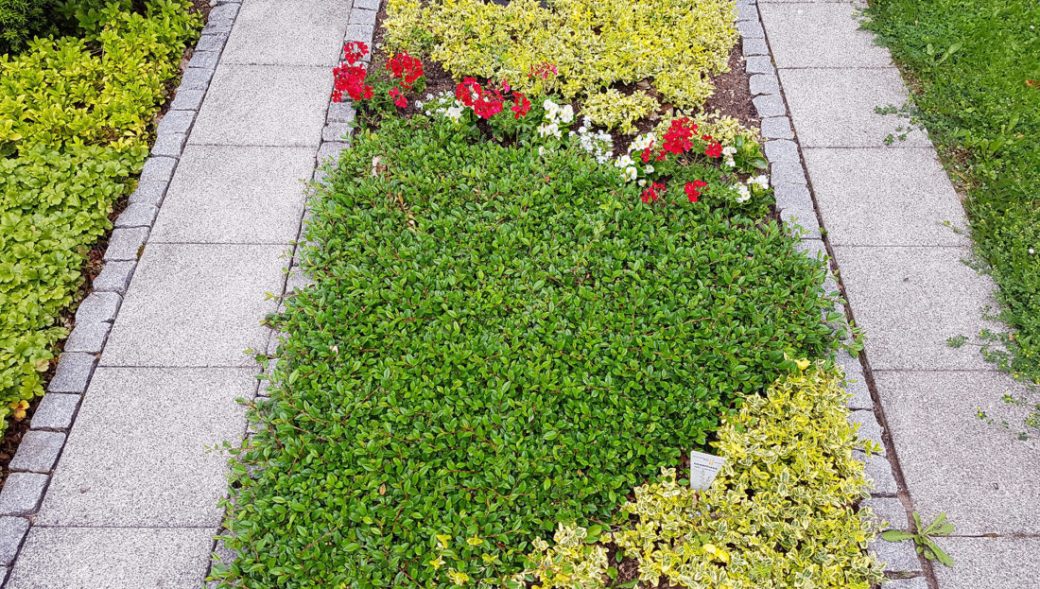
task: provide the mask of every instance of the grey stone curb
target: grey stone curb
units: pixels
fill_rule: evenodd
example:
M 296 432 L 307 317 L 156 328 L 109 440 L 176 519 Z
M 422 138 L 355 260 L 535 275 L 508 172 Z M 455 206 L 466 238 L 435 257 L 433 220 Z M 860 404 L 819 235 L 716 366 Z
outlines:
M 827 247 L 807 178 L 803 161 L 761 19 L 756 0 L 737 0 L 738 28 L 743 39 L 742 47 L 754 105 L 760 117 L 764 151 L 771 168 L 770 178 L 782 224 L 802 239 L 802 249 L 809 255 L 827 255 Z M 909 524 L 906 515 L 909 496 L 901 490 L 895 474 L 899 471 L 898 461 L 890 446 L 885 443 L 884 428 L 875 407 L 868 377 L 860 360 L 841 350 L 835 360 L 845 371 L 850 411 L 849 421 L 857 426 L 860 439 L 872 441 L 884 450 L 869 456 L 858 449 L 853 455 L 864 463 L 866 476 L 872 483 L 872 498 L 865 504 L 894 527 L 907 528 Z M 922 575 L 922 563 L 912 546 L 906 543 L 889 543 L 878 539 L 869 546 L 869 551 L 886 564 L 885 571 L 899 576 Z M 917 576 L 884 586 L 914 588 L 929 586 L 924 577 Z M 838 288 L 838 281 L 830 271 L 824 290 L 829 292 Z
M 55 371 L 10 465 L 11 471 L 0 494 L 0 583 L 5 582 L 8 569 L 17 557 L 22 542 L 41 503 L 79 408 L 81 397 L 88 387 L 111 327 L 116 318 L 140 256 L 176 168 L 239 9 L 239 0 L 226 0 L 215 3 L 168 110 L 157 125 L 155 141 L 127 207 L 116 220 L 103 260 L 104 265 L 92 284 L 93 289 L 76 310 L 76 325 L 66 341 Z

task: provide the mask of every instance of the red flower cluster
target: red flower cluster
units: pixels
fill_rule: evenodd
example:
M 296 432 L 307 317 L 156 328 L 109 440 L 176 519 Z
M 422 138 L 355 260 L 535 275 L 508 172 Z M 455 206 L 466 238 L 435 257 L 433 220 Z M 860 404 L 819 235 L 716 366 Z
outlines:
M 353 101 L 371 99 L 373 95 L 373 88 L 364 82 L 368 71 L 362 66 L 349 64 L 345 62 L 334 68 L 334 87 L 332 98 L 334 102 L 343 102 L 345 92 Z
M 687 182 L 685 185 L 684 190 L 688 198 L 691 203 L 696 203 L 702 193 L 701 190 L 708 186 L 707 182 L 698 179 L 691 182 Z
M 367 55 L 369 50 L 366 43 L 359 41 L 351 41 L 343 45 L 343 60 L 350 65 L 354 65 L 366 55 Z
M 558 71 L 556 65 L 550 62 L 543 62 L 531 67 L 528 74 L 529 78 L 533 78 L 537 77 L 545 80 L 554 75 L 558 75 Z
M 678 155 L 688 152 L 693 146 L 692 140 L 693 136 L 697 131 L 697 125 L 688 118 L 685 117 L 672 120 L 669 128 L 664 135 L 663 152 Z
M 702 140 L 708 143 L 704 152 L 707 157 L 716 159 L 722 157 L 723 149 L 722 142 L 714 141 L 711 135 L 703 135 Z
M 416 81 L 424 75 L 423 67 L 421 61 L 417 58 L 411 56 L 405 52 L 394 54 L 387 63 L 387 69 L 391 72 L 391 76 L 395 79 L 401 80 L 401 86 L 405 89 L 411 89 L 414 85 Z
M 531 106 L 530 100 L 523 94 L 519 92 L 515 92 L 512 97 L 514 104 L 511 109 L 514 114 L 514 118 L 518 120 L 524 116 L 526 116 L 530 110 Z
M 641 198 L 643 203 L 648 204 L 659 199 L 664 192 L 666 187 L 663 182 L 654 182 L 642 192 Z
M 334 102 L 342 102 L 345 94 L 355 101 L 371 99 L 373 95 L 373 87 L 365 83 L 367 69 L 362 65 L 355 65 L 370 51 L 365 43 L 358 41 L 354 41 L 343 44 L 343 62 L 333 69 L 334 77 L 334 87 L 332 98 Z
M 530 111 L 531 104 L 528 98 L 520 92 L 513 92 L 508 82 L 503 81 L 500 88 L 484 87 L 474 77 L 466 77 L 456 86 L 455 97 L 464 105 L 471 108 L 477 116 L 486 120 L 494 116 L 503 110 L 506 100 L 505 95 L 511 93 L 512 109 L 515 119 L 520 119 Z

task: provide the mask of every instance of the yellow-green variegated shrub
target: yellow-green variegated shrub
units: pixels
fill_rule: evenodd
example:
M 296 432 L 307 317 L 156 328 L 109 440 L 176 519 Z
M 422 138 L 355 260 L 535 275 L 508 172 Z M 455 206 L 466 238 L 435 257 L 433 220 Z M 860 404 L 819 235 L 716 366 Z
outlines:
M 479 0 L 389 0 L 385 39 L 388 49 L 431 56 L 455 76 L 471 75 L 507 80 L 516 88 L 535 95 L 556 90 L 569 99 L 583 99 L 616 84 L 650 79 L 663 100 L 681 109 L 699 108 L 712 92 L 711 75 L 726 71 L 729 53 L 737 39 L 734 1 L 726 0 L 549 0 L 545 9 L 535 0 L 515 0 L 505 6 Z M 530 75 L 545 63 L 554 65 L 559 75 L 552 76 Z M 618 102 L 616 110 L 627 106 Z
M 83 280 L 83 268 L 89 248 L 108 232 L 112 205 L 132 188 L 132 180 L 144 165 L 155 117 L 165 97 L 166 84 L 176 76 L 185 45 L 193 39 L 201 27 L 201 19 L 186 0 L 146 0 L 143 15 L 113 4 L 97 13 L 99 28 L 82 38 L 37 39 L 17 56 L 0 55 L 0 435 L 9 416 L 22 419 L 30 400 L 43 393 L 43 375 L 53 360 L 55 344 L 68 333 L 61 316 L 75 301 Z
M 638 560 L 641 582 L 653 587 L 660 581 L 694 589 L 867 589 L 881 578 L 880 566 L 865 550 L 874 532 L 867 513 L 855 511 L 856 502 L 867 496 L 868 487 L 861 462 L 853 457 L 852 450 L 862 446 L 849 422 L 841 376 L 817 367 L 785 378 L 775 383 L 764 397 L 751 396 L 738 413 L 719 430 L 717 452 L 727 460 L 711 488 L 700 494 L 677 482 L 674 470 L 664 470 L 660 481 L 636 488 L 634 500 L 621 507 L 626 520 L 615 533 L 601 535 L 600 542 L 613 541 L 627 556 Z M 608 566 L 593 550 L 543 545 L 532 556 L 533 569 L 527 573 L 544 587 L 568 587 L 559 580 L 574 577 L 578 571 L 586 589 L 602 587 L 608 577 Z M 573 526 L 561 526 L 560 538 L 582 537 L 587 533 Z M 600 579 L 600 585 L 591 584 L 587 579 Z

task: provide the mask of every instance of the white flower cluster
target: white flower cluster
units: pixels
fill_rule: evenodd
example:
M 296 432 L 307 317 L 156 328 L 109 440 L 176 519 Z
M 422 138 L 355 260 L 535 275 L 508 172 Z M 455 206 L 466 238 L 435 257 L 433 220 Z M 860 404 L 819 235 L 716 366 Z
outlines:
M 748 179 L 746 184 L 740 184 L 735 187 L 738 193 L 738 196 L 735 202 L 742 203 L 747 202 L 751 197 L 751 189 L 757 187 L 758 189 L 763 191 L 769 189 L 769 178 L 764 175 L 759 175 Z
M 732 146 L 726 146 L 722 151 L 724 159 L 723 165 L 726 167 L 731 168 L 735 167 L 734 155 L 737 153 L 737 149 Z
M 422 110 L 427 116 L 438 115 L 443 116 L 455 122 L 459 122 L 464 114 L 465 106 L 454 97 L 454 93 L 449 91 L 442 91 L 436 95 L 432 94 L 426 94 L 426 102 L 416 101 L 416 108 Z
M 630 182 L 635 181 L 638 177 L 638 170 L 633 159 L 628 155 L 622 155 L 615 160 L 615 166 L 622 170 L 622 176 L 625 181 Z
M 588 118 L 584 118 L 582 124 L 575 133 L 572 131 L 570 135 L 577 138 L 580 146 L 589 153 L 601 164 L 607 163 L 613 155 L 613 139 L 611 135 L 605 131 L 596 131 L 592 129 L 591 122 Z
M 642 152 L 647 148 L 653 146 L 656 141 L 656 137 L 654 133 L 650 132 L 645 134 L 640 135 L 635 138 L 630 145 L 629 152 Z
M 545 116 L 542 123 L 537 130 L 541 137 L 554 137 L 558 139 L 562 137 L 562 132 L 561 125 L 570 125 L 574 120 L 574 111 L 572 106 L 568 104 L 562 106 L 547 98 L 542 105 L 545 111 Z

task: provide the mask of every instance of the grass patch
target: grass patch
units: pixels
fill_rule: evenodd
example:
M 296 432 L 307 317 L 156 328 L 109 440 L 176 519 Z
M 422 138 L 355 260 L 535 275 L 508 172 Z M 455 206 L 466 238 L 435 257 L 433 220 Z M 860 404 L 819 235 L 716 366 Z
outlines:
M 1012 371 L 1040 383 L 1040 141 L 1040 6 L 1036 0 L 871 0 L 870 24 L 913 80 L 918 114 L 939 146 L 951 175 L 969 192 L 968 210 L 977 249 L 989 264 L 1000 291 L 1004 320 L 1014 331 L 1006 342 L 1013 356 L 997 358 Z
M 833 306 L 820 292 L 825 268 L 796 251 L 796 242 L 773 221 L 763 221 L 766 204 L 749 209 L 680 199 L 643 206 L 638 186 L 623 183 L 619 171 L 572 147 L 544 151 L 526 142 L 507 147 L 482 139 L 476 128 L 442 118 L 385 119 L 379 132 L 362 132 L 315 203 L 305 267 L 316 283 L 293 297 L 276 324 L 289 337 L 280 348 L 271 400 L 259 407 L 259 432 L 238 458 L 227 543 L 240 556 L 215 574 L 229 587 L 412 587 L 446 585 L 451 571 L 491 582 L 520 570 L 535 538 L 546 536 L 561 521 L 587 525 L 608 520 L 629 492 L 665 467 L 679 465 L 684 449 L 707 446 L 721 417 L 795 367 L 789 358 L 826 356 L 835 342 L 820 316 Z M 437 566 L 448 549 L 450 565 Z

